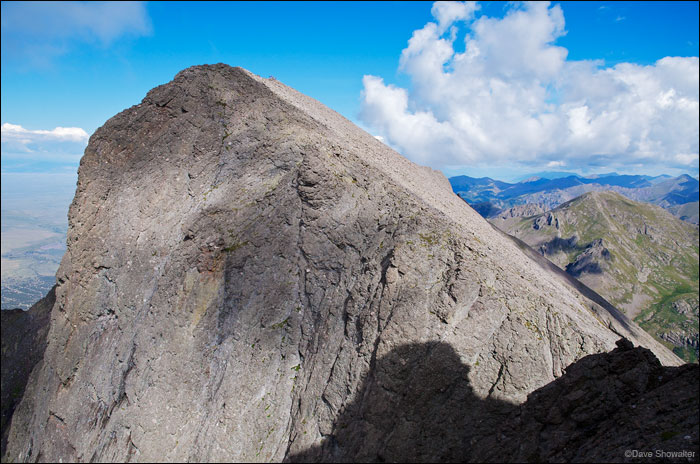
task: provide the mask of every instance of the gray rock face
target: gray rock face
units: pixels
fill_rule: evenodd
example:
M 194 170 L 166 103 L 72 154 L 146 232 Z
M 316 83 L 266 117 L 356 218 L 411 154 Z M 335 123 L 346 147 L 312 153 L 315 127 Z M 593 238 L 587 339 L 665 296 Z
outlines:
M 507 419 L 516 406 L 509 402 L 478 394 L 469 380 L 473 367 L 463 363 L 456 351 L 448 343 L 438 342 L 403 344 L 377 359 L 362 383 L 355 400 L 346 406 L 333 425 L 331 434 L 322 438 L 320 443 L 287 456 L 287 460 L 293 462 L 463 462 L 472 460 L 475 446 L 489 437 L 500 423 Z
M 574 283 L 533 258 L 452 194 L 448 181 L 435 171 L 415 165 L 323 105 L 279 83 L 224 64 L 185 69 L 169 83 L 152 90 L 141 103 L 113 117 L 92 136 L 80 165 L 78 187 L 69 215 L 68 247 L 60 268 L 44 365 L 33 371 L 24 398 L 13 418 L 6 456 L 10 460 L 147 461 L 279 461 L 323 446 L 337 446 L 332 455 L 342 456 L 361 433 L 366 439 L 366 456 L 396 449 L 406 437 L 423 437 L 405 451 L 432 458 L 457 456 L 464 445 L 454 441 L 445 447 L 405 421 L 421 416 L 421 402 L 443 397 L 449 406 L 464 397 L 493 401 L 495 406 L 524 402 L 528 394 L 560 376 L 565 366 L 587 355 L 612 349 L 620 334 L 653 350 L 664 364 L 680 364 L 680 360 L 592 292 L 584 296 Z M 476 402 L 454 425 L 480 421 L 482 405 Z M 417 378 L 426 388 L 401 396 L 401 379 Z M 343 418 L 348 418 L 352 438 L 332 444 Z M 431 383 L 438 367 L 468 366 Z M 385 428 L 396 425 L 394 438 Z
M 52 288 L 47 295 L 26 311 L 20 309 L 6 310 L 1 311 L 1 396 L 0 427 L 2 455 L 5 451 L 10 422 L 14 411 L 22 398 L 28 379 L 33 368 L 42 361 L 44 353 L 49 326 L 51 310 L 55 302 L 55 288 Z

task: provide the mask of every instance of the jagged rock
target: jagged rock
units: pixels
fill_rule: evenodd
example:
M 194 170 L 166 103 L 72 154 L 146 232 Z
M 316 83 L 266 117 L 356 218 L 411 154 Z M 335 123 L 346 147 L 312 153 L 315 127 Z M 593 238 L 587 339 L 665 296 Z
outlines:
M 521 218 L 534 216 L 546 212 L 544 205 L 538 204 L 525 204 L 523 205 L 518 205 L 498 212 L 497 216 L 492 219 L 500 219 L 505 220 L 513 218 Z
M 629 341 L 621 339 L 613 352 L 587 356 L 568 367 L 562 377 L 530 394 L 526 402 L 511 412 L 510 417 L 497 426 L 492 434 L 479 443 L 470 458 L 487 462 L 687 462 L 697 460 L 699 449 L 698 383 L 700 379 L 698 364 L 689 364 L 679 367 L 663 367 L 651 352 L 643 348 L 634 348 Z
M 680 314 L 697 318 L 699 315 L 699 308 L 698 299 L 678 299 L 672 303 L 673 309 Z
M 662 332 L 660 335 L 661 338 L 677 346 L 686 346 L 694 348 L 697 352 L 699 345 L 698 339 L 699 340 L 698 334 L 696 333 L 690 335 L 685 331 L 669 331 L 667 332 Z
M 15 408 L 22 398 L 30 374 L 33 368 L 42 361 L 47 341 L 47 335 L 51 310 L 55 302 L 55 287 L 49 291 L 47 295 L 32 306 L 26 311 L 19 309 L 1 311 L 1 398 L 0 427 L 2 455 L 5 451 L 10 422 Z
M 278 461 L 324 444 L 347 411 L 353 419 L 352 430 L 365 436 L 367 454 L 393 448 L 384 428 L 397 422 L 370 409 L 382 405 L 382 388 L 394 392 L 385 406 L 413 404 L 395 395 L 402 379 L 419 378 L 426 382 L 406 398 L 418 401 L 431 398 L 436 388 L 457 389 L 438 398 L 472 397 L 502 403 L 524 401 L 529 393 L 561 375 L 564 367 L 584 356 L 612 349 L 620 334 L 653 350 L 665 364 L 680 364 L 680 360 L 596 294 L 492 226 L 452 193 L 448 181 L 438 172 L 415 165 L 323 105 L 271 79 L 263 79 L 239 68 L 214 65 L 185 69 L 171 83 L 152 89 L 141 103 L 113 117 L 92 136 L 81 161 L 77 191 L 69 212 L 68 248 L 57 274 L 56 301 L 43 365 L 32 372 L 25 395 L 12 420 L 6 459 L 16 461 Z M 464 445 L 453 442 L 447 450 L 439 440 L 421 440 L 420 457 L 454 457 Z M 432 384 L 430 371 L 458 363 L 470 367 Z M 481 407 L 476 403 L 454 425 L 480 421 Z M 396 437 L 415 437 L 421 431 L 401 422 Z M 420 417 L 421 405 L 415 404 L 398 418 Z M 434 362 L 413 363 L 423 355 Z M 432 355 L 427 346 L 443 346 Z M 483 430 L 477 426 L 471 436 L 479 437 Z
M 529 204 L 518 205 L 486 215 L 482 213 L 482 216 L 488 218 L 491 223 L 503 230 L 510 228 L 512 225 L 517 223 L 524 218 L 530 217 L 544 213 L 547 209 L 544 204 L 531 203 Z M 477 209 L 478 212 L 482 212 Z

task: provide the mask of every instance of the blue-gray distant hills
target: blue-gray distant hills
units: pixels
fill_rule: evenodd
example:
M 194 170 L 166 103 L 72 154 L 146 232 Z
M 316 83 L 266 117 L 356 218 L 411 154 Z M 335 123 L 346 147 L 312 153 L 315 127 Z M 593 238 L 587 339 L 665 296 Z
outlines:
M 509 183 L 485 177 L 481 178 L 474 178 L 467 176 L 457 176 L 449 179 L 455 193 L 471 205 L 483 216 L 489 217 L 504 209 L 523 204 L 537 204 L 545 211 L 590 191 L 613 190 L 631 199 L 656 204 L 668 210 L 677 217 L 692 223 L 698 224 L 699 184 L 698 180 L 686 174 L 676 177 L 664 175 L 658 176 L 606 174 L 593 177 L 583 177 L 575 175 L 561 176 L 562 173 L 549 173 L 553 179 L 534 176 L 516 183 Z

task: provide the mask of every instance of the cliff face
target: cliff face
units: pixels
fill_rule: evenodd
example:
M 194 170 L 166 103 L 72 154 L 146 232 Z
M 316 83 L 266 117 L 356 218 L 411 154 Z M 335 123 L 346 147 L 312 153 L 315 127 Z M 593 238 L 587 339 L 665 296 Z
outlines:
M 61 264 L 44 364 L 33 371 L 23 400 L 13 418 L 6 457 L 13 460 L 182 461 L 280 461 L 323 446 L 327 456 L 349 456 L 354 440 L 337 440 L 343 427 L 366 436 L 362 451 L 368 456 L 398 456 L 390 450 L 427 459 L 464 459 L 465 445 L 491 432 L 484 410 L 502 415 L 501 405 L 523 402 L 529 393 L 560 376 L 564 367 L 588 354 L 611 350 L 620 334 L 652 349 L 665 365 L 681 361 L 598 297 L 584 294 L 558 272 L 535 260 L 456 197 L 442 174 L 413 164 L 326 107 L 272 79 L 262 79 L 239 68 L 215 65 L 189 68 L 105 124 L 92 137 L 81 162 L 77 192 L 69 213 L 68 249 Z M 463 437 L 448 446 L 426 438 L 410 421 L 422 415 L 417 403 L 408 409 L 404 394 L 419 401 L 441 398 L 450 406 L 467 397 L 482 400 L 463 410 L 455 425 L 470 424 Z M 426 389 L 408 395 L 398 379 L 421 379 Z M 466 367 L 443 377 L 429 374 L 453 365 Z

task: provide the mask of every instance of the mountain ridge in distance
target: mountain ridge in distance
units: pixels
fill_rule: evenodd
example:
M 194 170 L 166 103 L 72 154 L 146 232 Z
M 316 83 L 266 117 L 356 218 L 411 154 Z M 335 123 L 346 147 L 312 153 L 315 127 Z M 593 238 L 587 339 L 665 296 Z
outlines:
M 655 204 L 668 210 L 678 218 L 698 225 L 698 201 L 700 193 L 698 180 L 686 174 L 674 178 L 666 175 L 653 176 L 639 175 L 619 175 L 615 173 L 608 173 L 594 176 L 584 177 L 574 174 L 547 179 L 543 177 L 525 182 L 511 183 L 499 181 L 489 178 L 474 178 L 464 175 L 452 177 L 450 181 L 454 192 L 471 205 L 479 205 L 478 210 L 494 216 L 497 211 L 524 204 L 542 204 L 547 209 L 552 209 L 563 203 L 590 191 L 613 190 L 634 200 Z

